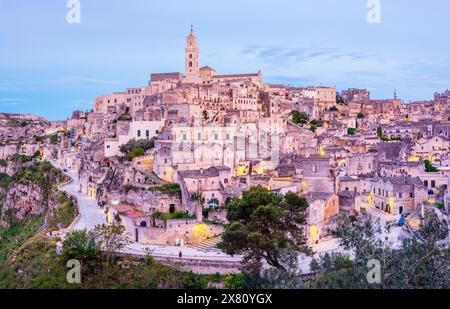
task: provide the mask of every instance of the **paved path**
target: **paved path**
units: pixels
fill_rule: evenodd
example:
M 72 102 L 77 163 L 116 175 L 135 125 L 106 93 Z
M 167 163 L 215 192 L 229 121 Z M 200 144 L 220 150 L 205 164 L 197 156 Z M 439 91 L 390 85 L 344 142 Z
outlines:
M 176 246 L 154 245 L 144 245 L 134 242 L 123 249 L 122 253 L 138 255 L 146 255 L 149 251 L 153 257 L 154 256 L 173 258 L 179 258 L 180 250 L 182 253 L 182 259 L 204 259 L 214 261 L 238 262 L 242 259 L 239 257 L 233 257 L 222 252 L 207 252 L 192 248 Z M 79 184 L 78 176 L 70 170 L 63 172 L 72 178 L 72 182 L 61 186 L 60 190 L 71 194 L 77 198 L 80 219 L 71 230 L 81 230 L 85 229 L 89 230 L 93 228 L 97 225 L 106 224 L 106 217 L 105 210 L 99 207 L 96 200 L 78 191 L 80 183 Z M 56 168 L 65 169 L 54 161 L 52 163 Z
M 78 202 L 78 208 L 80 216 L 80 219 L 72 229 L 73 230 L 81 230 L 85 229 L 89 230 L 97 225 L 106 224 L 106 217 L 105 210 L 99 207 L 96 200 L 84 194 L 79 192 L 80 184 L 77 175 L 70 171 L 65 172 L 73 181 L 65 185 L 60 186 L 60 190 L 68 193 L 76 197 Z M 56 167 L 61 168 L 54 162 L 52 162 Z

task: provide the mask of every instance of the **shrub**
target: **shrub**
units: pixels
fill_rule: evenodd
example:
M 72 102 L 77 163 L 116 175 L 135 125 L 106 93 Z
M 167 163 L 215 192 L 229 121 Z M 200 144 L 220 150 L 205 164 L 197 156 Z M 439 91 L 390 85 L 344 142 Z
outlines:
M 100 256 L 100 250 L 98 246 L 92 233 L 91 233 L 86 230 L 81 230 L 79 231 L 73 231 L 67 234 L 63 243 L 63 254 L 67 260 L 72 259 L 77 259 L 84 262 L 88 262 L 97 261 Z
M 357 129 L 355 128 L 348 128 L 347 133 L 349 135 L 354 135 L 356 133 Z
M 129 161 L 131 161 L 135 158 L 142 156 L 145 154 L 145 150 L 143 148 L 139 147 L 137 147 L 127 154 L 127 157 Z
M 432 165 L 430 161 L 428 160 L 424 160 L 425 170 L 427 172 L 438 172 L 439 170 L 439 169 Z
M 134 152 L 137 148 L 141 148 L 145 151 L 144 152 L 154 147 L 154 139 L 146 140 L 137 140 L 133 139 L 120 147 L 120 151 L 128 156 L 133 150 Z
M 227 289 L 241 289 L 243 288 L 244 280 L 242 274 L 229 274 L 231 275 L 227 275 L 224 280 L 224 288 Z
M 56 135 L 52 135 L 49 137 L 50 143 L 50 144 L 55 145 L 58 143 L 58 135 L 54 134 Z
M 300 112 L 295 110 L 291 112 L 292 116 L 292 120 L 295 124 L 299 124 L 302 125 L 307 123 L 309 118 L 307 114 L 304 112 Z
M 170 184 L 165 184 L 158 186 L 156 186 L 149 188 L 149 190 L 154 191 L 159 191 L 166 194 L 173 196 L 176 196 L 181 198 L 181 189 L 179 184 L 175 183 L 168 183 Z

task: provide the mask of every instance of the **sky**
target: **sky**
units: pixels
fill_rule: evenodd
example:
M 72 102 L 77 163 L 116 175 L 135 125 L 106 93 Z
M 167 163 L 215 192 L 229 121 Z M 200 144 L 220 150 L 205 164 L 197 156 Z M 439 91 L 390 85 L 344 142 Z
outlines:
M 79 0 L 81 7 L 81 23 L 67 23 L 68 0 L 0 0 L 0 112 L 37 114 L 52 120 L 64 120 L 76 109 L 91 109 L 96 96 L 147 85 L 151 73 L 184 71 L 184 57 L 185 39 L 192 23 L 199 41 L 201 65 L 211 66 L 220 74 L 256 72 L 261 69 L 266 82 L 298 86 L 335 86 L 340 90 L 351 87 L 369 89 L 373 98 L 393 98 L 394 88 L 404 102 L 432 99 L 435 92 L 441 92 L 450 87 L 450 17 L 450 0 L 381 0 L 380 23 L 368 23 L 368 0 L 126 0 Z

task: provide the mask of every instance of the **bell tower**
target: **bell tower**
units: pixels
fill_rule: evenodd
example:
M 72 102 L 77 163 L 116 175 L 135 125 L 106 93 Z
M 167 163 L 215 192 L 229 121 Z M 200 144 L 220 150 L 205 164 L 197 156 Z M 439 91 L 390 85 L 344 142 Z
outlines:
M 200 79 L 199 62 L 199 50 L 198 45 L 197 38 L 194 33 L 193 26 L 192 24 L 191 27 L 190 33 L 187 37 L 186 41 L 185 58 L 185 78 L 186 82 L 191 83 L 198 83 L 202 80 Z

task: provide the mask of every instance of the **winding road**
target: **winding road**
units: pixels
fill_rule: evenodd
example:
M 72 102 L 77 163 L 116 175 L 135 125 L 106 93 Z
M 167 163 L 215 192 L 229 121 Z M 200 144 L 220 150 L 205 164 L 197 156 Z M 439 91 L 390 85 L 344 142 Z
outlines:
M 154 257 L 160 259 L 168 259 L 173 261 L 194 263 L 196 261 L 203 265 L 209 262 L 216 264 L 222 262 L 225 264 L 236 265 L 241 261 L 241 257 L 231 256 L 219 251 L 213 251 L 213 252 L 197 250 L 197 249 L 184 246 L 150 245 L 144 245 L 134 242 L 124 248 L 120 253 L 124 253 L 139 256 L 145 256 L 149 253 Z M 100 208 L 96 200 L 83 193 L 79 192 L 80 184 L 78 177 L 74 172 L 67 168 L 64 173 L 72 179 L 72 181 L 59 187 L 60 190 L 72 195 L 77 199 L 79 214 L 77 221 L 67 232 L 86 229 L 91 230 L 97 225 L 107 224 L 105 210 Z M 197 265 L 196 270 L 205 273 L 216 273 L 218 270 L 216 266 L 209 270 Z M 233 272 L 237 271 L 237 267 L 226 267 L 221 272 Z M 62 170 L 66 169 L 54 161 L 51 161 L 54 166 Z M 182 253 L 182 259 L 179 258 L 180 250 Z

